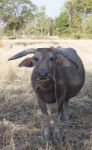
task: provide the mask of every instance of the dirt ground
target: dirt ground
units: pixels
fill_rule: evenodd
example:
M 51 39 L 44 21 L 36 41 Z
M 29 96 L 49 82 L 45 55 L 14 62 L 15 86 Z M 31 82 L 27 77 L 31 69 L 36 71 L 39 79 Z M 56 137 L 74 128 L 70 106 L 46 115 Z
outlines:
M 37 40 L 25 39 L 21 40 L 20 38 L 16 40 L 0 40 L 0 150 L 57 150 L 92 150 L 92 40 L 63 40 L 57 39 L 41 40 L 43 39 Z M 42 137 L 42 128 L 41 123 L 42 115 L 37 103 L 36 98 L 31 86 L 30 75 L 32 71 L 32 68 L 18 68 L 18 64 L 23 58 L 13 61 L 9 62 L 7 61 L 9 57 L 18 52 L 31 47 L 35 48 L 38 47 L 49 47 L 52 46 L 56 47 L 58 46 L 67 47 L 71 47 L 76 49 L 83 62 L 85 68 L 86 74 L 86 78 L 84 86 L 78 95 L 70 100 L 70 121 L 66 123 L 67 122 L 61 122 L 60 125 L 61 136 L 61 140 L 57 142 L 53 141 L 44 141 Z

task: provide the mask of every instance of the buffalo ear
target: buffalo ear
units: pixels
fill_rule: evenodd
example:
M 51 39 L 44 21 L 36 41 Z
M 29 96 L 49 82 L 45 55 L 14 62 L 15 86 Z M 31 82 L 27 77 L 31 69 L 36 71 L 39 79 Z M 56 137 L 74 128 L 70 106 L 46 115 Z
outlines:
M 33 67 L 34 64 L 33 63 L 32 58 L 27 58 L 23 60 L 19 65 L 19 67 Z

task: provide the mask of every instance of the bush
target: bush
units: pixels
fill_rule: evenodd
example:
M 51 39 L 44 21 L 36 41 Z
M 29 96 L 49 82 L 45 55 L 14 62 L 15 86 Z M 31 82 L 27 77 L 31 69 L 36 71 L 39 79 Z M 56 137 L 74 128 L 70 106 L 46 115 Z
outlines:
M 72 33 L 72 38 L 76 39 L 80 39 L 81 37 L 81 33 L 74 33 L 73 35 Z
M 84 26 L 84 33 L 88 34 L 92 34 L 92 16 L 89 16 L 86 21 L 85 25 Z

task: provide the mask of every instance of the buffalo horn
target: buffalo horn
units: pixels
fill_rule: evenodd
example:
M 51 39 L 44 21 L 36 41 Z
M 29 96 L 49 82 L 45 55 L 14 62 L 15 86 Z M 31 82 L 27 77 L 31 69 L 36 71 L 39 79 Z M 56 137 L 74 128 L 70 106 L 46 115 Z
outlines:
M 19 58 L 20 58 L 27 55 L 28 54 L 34 54 L 35 53 L 35 49 L 28 49 L 23 51 L 22 51 L 15 55 L 9 58 L 8 60 L 13 60 Z

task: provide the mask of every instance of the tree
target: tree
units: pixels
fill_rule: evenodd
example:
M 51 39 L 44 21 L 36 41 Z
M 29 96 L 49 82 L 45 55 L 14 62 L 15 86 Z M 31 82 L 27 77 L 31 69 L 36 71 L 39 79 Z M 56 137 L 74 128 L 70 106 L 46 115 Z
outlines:
M 55 27 L 55 23 L 54 20 L 50 17 L 47 17 L 46 21 L 47 27 L 47 33 L 50 37 L 51 36 L 54 34 Z
M 35 23 L 35 27 L 38 33 L 40 33 L 41 36 L 45 34 L 47 29 L 46 22 L 46 20 L 45 7 L 43 6 L 41 7 L 37 10 L 36 15 L 34 19 Z
M 18 31 L 20 28 L 24 27 L 25 23 L 33 19 L 33 18 L 35 14 L 36 6 L 29 0 L 18 0 L 14 1 L 12 0 L 8 0 L 8 2 L 7 4 L 7 0 L 1 0 L 0 3 L 0 19 L 3 20 L 3 21 L 6 25 L 5 29 L 6 29 L 5 31 L 9 30 L 13 30 Z
M 85 24 L 84 28 L 84 32 L 88 34 L 92 34 L 92 15 L 88 17 Z
M 67 1 L 65 4 L 66 11 L 68 14 L 69 21 L 69 25 L 73 32 L 74 30 L 74 32 L 77 31 L 84 32 L 85 23 L 86 23 L 88 16 L 92 15 L 92 0 L 69 0 L 71 1 Z
M 56 28 L 57 32 L 59 35 L 63 34 L 68 33 L 70 32 L 69 27 L 69 20 L 67 12 L 61 12 L 60 16 L 56 19 Z

